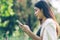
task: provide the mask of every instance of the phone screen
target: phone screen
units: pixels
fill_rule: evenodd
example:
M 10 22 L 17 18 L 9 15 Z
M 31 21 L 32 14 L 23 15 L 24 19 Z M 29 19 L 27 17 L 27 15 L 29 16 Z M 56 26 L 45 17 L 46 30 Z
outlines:
M 22 26 L 23 24 L 18 20 L 17 19 L 18 24 Z

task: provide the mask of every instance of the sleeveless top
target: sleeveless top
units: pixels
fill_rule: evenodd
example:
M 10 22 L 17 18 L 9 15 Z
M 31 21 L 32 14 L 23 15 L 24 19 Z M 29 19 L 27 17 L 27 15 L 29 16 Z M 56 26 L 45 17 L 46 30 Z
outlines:
M 38 31 L 36 35 L 39 36 L 40 36 L 42 26 L 41 28 L 40 26 L 40 29 Z

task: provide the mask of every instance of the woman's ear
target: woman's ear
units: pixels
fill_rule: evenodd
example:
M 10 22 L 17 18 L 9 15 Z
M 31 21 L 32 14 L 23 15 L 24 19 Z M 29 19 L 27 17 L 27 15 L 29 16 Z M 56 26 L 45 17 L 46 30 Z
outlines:
M 39 10 L 42 12 L 40 13 L 43 13 L 43 9 Z

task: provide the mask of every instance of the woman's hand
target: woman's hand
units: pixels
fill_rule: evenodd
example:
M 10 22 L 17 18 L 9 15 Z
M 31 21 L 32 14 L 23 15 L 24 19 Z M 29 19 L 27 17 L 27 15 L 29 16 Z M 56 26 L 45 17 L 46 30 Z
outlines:
M 30 29 L 28 25 L 20 25 L 20 27 L 23 31 L 27 32 L 31 30 Z
M 18 19 L 17 21 L 18 23 L 20 28 L 24 31 L 26 32 L 30 31 L 30 29 L 28 25 L 26 25 L 22 24 Z
M 30 29 L 28 25 L 24 25 L 19 21 L 17 19 L 18 24 L 19 22 L 19 27 L 26 33 L 33 39 L 37 40 L 41 40 L 41 38 L 34 34 L 33 33 Z

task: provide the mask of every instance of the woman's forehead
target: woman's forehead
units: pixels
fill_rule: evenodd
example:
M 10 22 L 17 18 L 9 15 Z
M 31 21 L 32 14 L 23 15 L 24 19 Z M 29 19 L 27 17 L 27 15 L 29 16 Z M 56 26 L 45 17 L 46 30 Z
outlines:
M 40 8 L 34 7 L 34 9 L 38 9 Z

